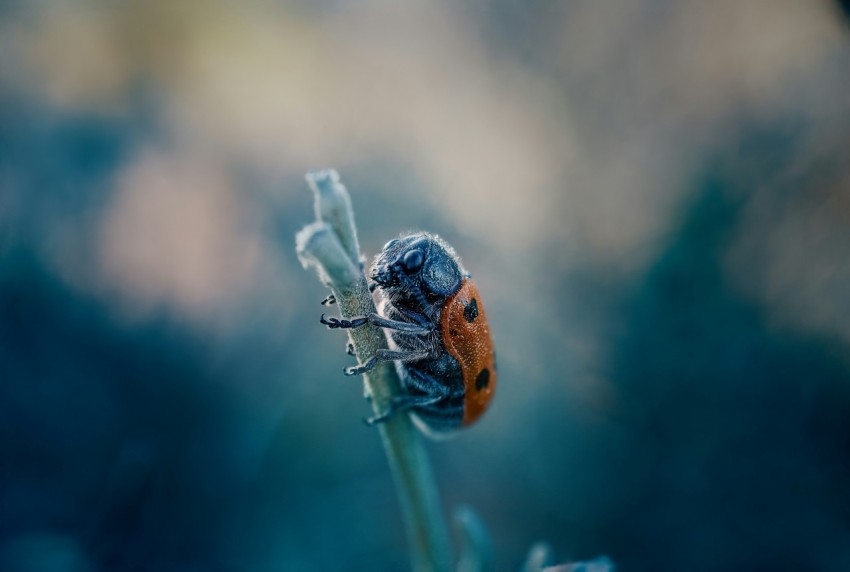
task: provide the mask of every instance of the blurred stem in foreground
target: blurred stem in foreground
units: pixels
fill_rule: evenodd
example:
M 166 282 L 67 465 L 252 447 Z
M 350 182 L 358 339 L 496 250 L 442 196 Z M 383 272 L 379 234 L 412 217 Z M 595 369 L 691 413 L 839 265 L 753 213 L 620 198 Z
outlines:
M 460 536 L 460 558 L 457 567 L 457 572 L 490 572 L 494 567 L 492 547 L 487 529 L 475 512 L 469 507 L 464 506 L 455 511 L 454 519 Z
M 321 279 L 333 292 L 343 318 L 363 316 L 376 311 L 362 268 L 350 196 L 334 170 L 310 172 L 306 177 L 315 195 L 316 221 L 302 229 L 296 237 L 297 254 L 305 267 L 315 267 Z M 442 572 L 452 569 L 451 547 L 431 466 L 420 435 L 406 414 L 397 414 L 378 426 L 400 499 L 405 526 L 412 554 L 412 567 L 417 572 Z M 365 374 L 365 382 L 376 416 L 387 411 L 393 397 L 403 393 L 393 362 L 385 362 Z M 388 348 L 384 331 L 370 324 L 348 331 L 359 362 L 364 363 L 380 348 Z

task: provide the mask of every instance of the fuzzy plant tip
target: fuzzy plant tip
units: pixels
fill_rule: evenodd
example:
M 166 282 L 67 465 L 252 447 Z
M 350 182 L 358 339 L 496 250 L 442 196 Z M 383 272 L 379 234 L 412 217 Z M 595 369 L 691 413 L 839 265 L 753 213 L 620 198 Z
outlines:
M 305 268 L 315 268 L 323 284 L 357 284 L 364 279 L 358 265 L 346 253 L 337 235 L 328 224 L 321 221 L 317 221 L 302 229 L 296 236 L 296 252 L 300 261 Z
M 357 262 L 360 256 L 352 205 L 349 193 L 342 183 L 336 169 L 325 169 L 310 172 L 305 177 L 315 196 L 314 210 L 317 220 L 326 222 L 333 228 L 345 252 L 353 261 Z

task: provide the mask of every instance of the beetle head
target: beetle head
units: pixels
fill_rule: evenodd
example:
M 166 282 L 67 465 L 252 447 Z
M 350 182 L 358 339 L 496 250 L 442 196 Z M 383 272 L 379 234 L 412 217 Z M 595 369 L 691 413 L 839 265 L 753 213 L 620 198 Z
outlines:
M 457 291 L 460 286 L 464 271 L 453 249 L 439 237 L 429 233 L 421 232 L 408 235 L 389 241 L 377 256 L 371 268 L 370 277 L 389 295 L 399 297 L 446 297 Z

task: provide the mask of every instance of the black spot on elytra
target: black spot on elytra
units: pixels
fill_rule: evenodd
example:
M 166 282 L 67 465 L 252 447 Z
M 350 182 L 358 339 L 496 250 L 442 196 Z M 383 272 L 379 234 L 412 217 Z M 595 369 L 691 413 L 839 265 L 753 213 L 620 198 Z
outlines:
M 471 302 L 464 307 L 463 315 L 465 319 L 468 323 L 472 323 L 479 314 L 476 298 L 473 298 Z
M 490 378 L 490 374 L 489 369 L 485 368 L 478 374 L 475 382 L 476 390 L 480 391 L 489 385 Z

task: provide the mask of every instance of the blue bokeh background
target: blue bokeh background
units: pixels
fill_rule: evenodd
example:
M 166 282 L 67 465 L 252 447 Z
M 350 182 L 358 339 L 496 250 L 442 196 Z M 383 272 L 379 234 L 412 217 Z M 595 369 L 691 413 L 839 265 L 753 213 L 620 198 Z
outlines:
M 345 337 L 318 326 L 324 289 L 296 260 L 293 234 L 313 217 L 304 172 L 336 166 L 352 194 L 363 250 L 371 257 L 388 239 L 409 228 L 436 231 L 456 247 L 485 297 L 500 361 L 500 392 L 485 419 L 452 441 L 429 445 L 446 510 L 471 505 L 490 528 L 499 570 L 518 570 L 531 544 L 545 539 L 563 561 L 609 554 L 622 570 L 848 570 L 850 562 L 850 31 L 837 2 L 818 0 L 568 2 L 297 2 L 0 2 L 0 571 L 402 570 L 408 562 L 395 494 L 379 441 L 359 420 L 369 414 L 359 383 L 342 376 Z

